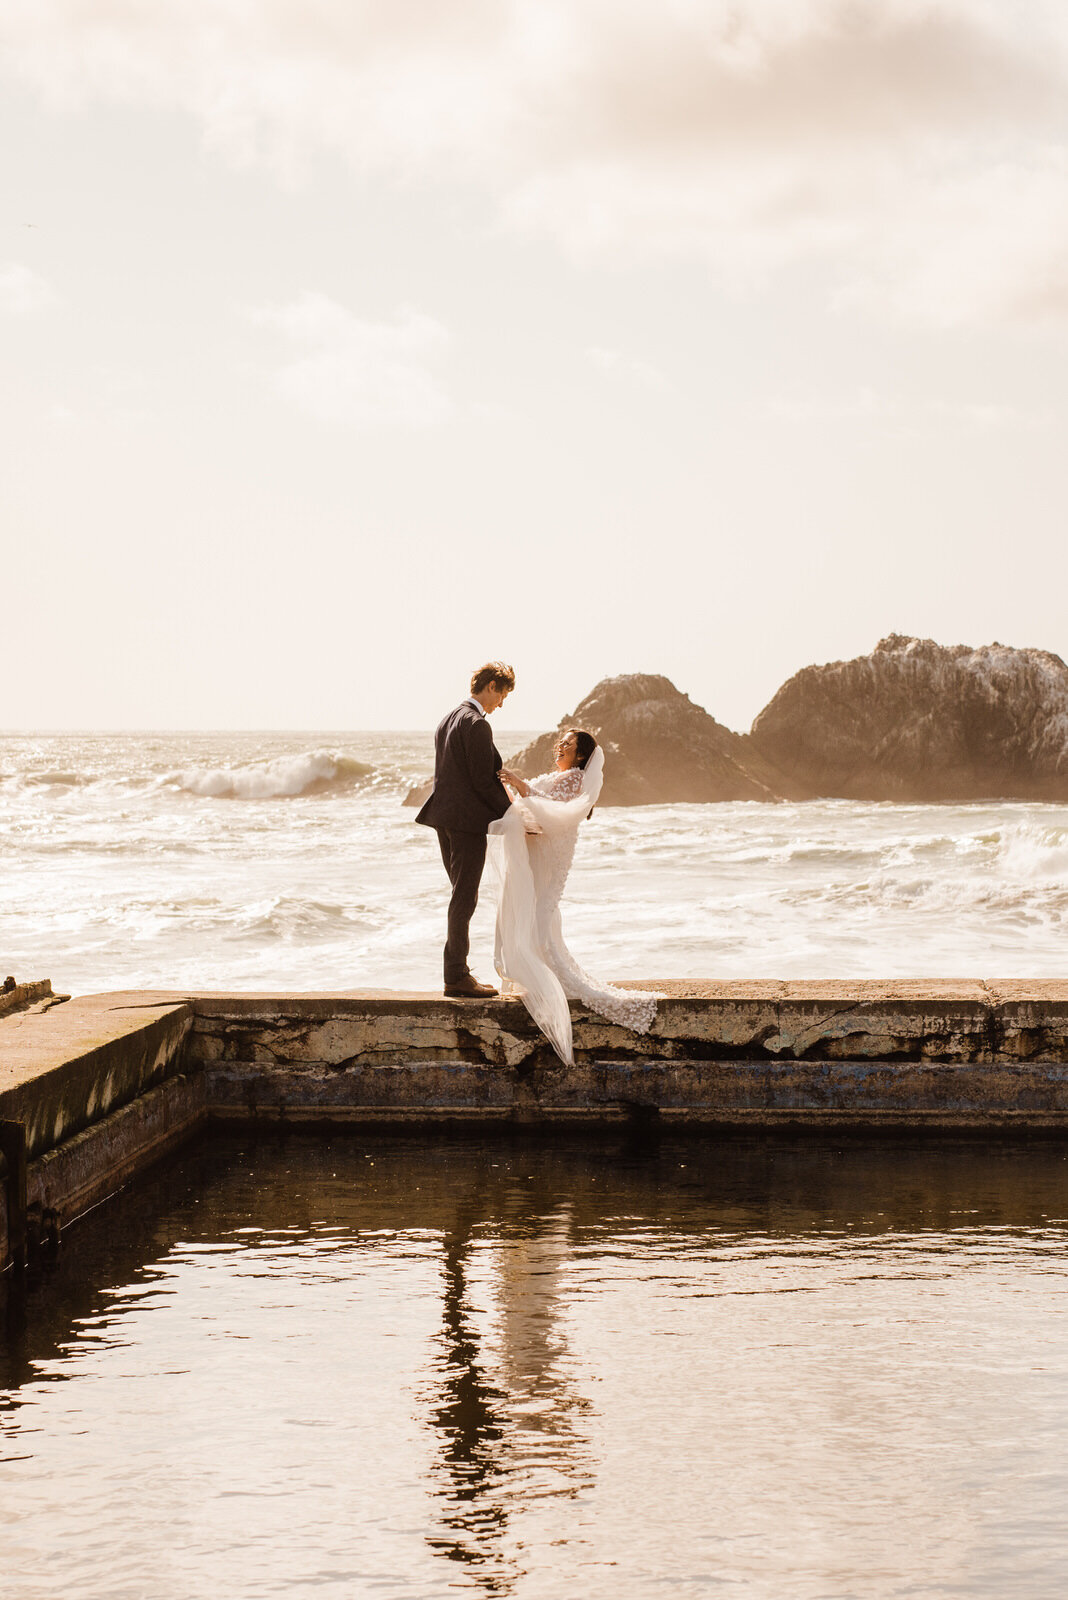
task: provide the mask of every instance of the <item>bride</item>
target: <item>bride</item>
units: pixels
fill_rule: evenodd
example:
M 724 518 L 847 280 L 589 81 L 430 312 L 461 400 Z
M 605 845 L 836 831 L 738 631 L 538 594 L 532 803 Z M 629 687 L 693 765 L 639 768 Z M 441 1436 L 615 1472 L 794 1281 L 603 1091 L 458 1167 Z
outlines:
M 657 997 L 597 982 L 576 963 L 563 940 L 559 903 L 573 858 L 579 827 L 594 809 L 603 783 L 604 753 L 591 734 L 573 728 L 562 733 L 555 747 L 555 769 L 528 782 L 504 768 L 500 776 L 515 798 L 506 815 L 490 825 L 490 834 L 501 840 L 501 887 L 497 916 L 495 962 L 506 992 L 519 991 L 529 1012 L 565 1064 L 573 1065 L 571 1017 L 568 1002 L 573 999 L 612 1022 L 641 1033 L 647 1033 L 655 1017 Z

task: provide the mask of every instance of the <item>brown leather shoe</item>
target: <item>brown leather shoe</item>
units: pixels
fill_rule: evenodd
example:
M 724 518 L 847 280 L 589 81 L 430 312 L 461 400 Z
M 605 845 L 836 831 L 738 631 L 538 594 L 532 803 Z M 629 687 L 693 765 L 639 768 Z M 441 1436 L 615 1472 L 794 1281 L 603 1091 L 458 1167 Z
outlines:
M 445 986 L 444 991 L 445 997 L 465 999 L 485 999 L 497 996 L 498 991 L 490 985 L 480 983 L 471 973 L 455 984 Z

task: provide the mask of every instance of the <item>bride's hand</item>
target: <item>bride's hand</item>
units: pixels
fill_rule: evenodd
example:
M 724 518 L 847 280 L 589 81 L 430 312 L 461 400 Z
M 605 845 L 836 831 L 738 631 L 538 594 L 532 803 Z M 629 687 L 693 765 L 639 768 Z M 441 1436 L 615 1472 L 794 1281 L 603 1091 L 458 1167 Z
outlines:
M 530 792 L 529 786 L 524 779 L 513 773 L 508 769 L 502 768 L 500 774 L 502 781 L 522 797 L 526 797 Z

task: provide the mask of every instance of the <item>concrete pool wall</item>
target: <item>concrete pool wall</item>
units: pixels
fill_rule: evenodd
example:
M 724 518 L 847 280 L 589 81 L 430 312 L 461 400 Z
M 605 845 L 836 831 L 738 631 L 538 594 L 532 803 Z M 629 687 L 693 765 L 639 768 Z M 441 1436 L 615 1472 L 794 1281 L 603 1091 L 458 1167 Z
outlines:
M 637 1123 L 714 1128 L 1068 1128 L 1068 981 L 764 981 L 723 983 L 661 982 L 642 985 L 664 994 L 651 1034 L 640 1037 L 574 1008 L 576 1066 L 561 1066 L 517 1000 L 451 1001 L 435 995 L 377 992 L 299 995 L 112 993 L 58 1003 L 48 984 L 24 985 L 0 1014 L 0 1265 L 23 1262 L 27 1249 L 64 1226 L 210 1122 L 274 1127 L 481 1123 L 504 1125 Z

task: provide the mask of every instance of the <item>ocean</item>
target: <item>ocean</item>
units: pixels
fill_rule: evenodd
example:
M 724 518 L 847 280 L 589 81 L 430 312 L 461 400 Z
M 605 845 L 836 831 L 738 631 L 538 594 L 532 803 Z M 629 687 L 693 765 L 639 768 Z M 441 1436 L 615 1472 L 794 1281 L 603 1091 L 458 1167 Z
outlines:
M 439 986 L 447 886 L 434 837 L 400 801 L 433 768 L 430 733 L 12 734 L 0 736 L 0 977 L 50 978 L 57 992 L 84 993 L 123 988 L 246 990 L 433 989 Z M 1068 807 L 1036 804 L 902 805 L 827 801 L 599 808 L 583 829 L 563 909 L 567 942 L 587 969 L 606 978 L 976 977 L 1063 976 L 1068 918 Z M 489 868 L 473 930 L 473 968 L 491 977 L 494 878 Z M 497 736 L 506 758 L 534 735 Z

